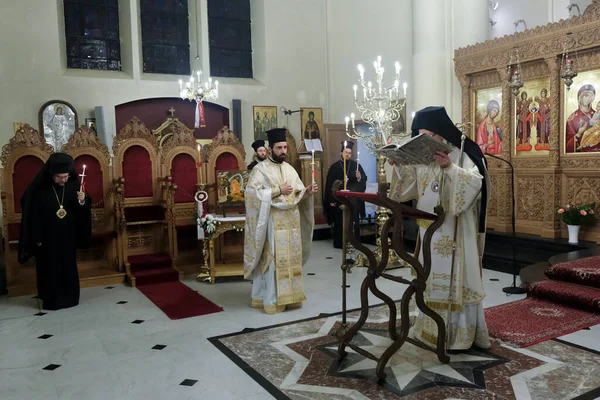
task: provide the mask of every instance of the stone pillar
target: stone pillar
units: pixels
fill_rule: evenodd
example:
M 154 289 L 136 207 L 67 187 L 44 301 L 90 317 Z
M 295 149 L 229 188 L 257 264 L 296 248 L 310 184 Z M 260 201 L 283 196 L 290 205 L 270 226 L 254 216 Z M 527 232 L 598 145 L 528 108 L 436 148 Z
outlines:
M 452 62 L 455 49 L 461 48 L 488 40 L 490 27 L 489 22 L 489 6 L 487 1 L 473 0 L 452 0 L 452 51 L 449 55 L 449 61 Z M 449 107 L 449 112 L 452 119 L 456 122 L 463 121 L 463 123 L 469 121 L 472 117 L 469 109 L 464 109 L 464 97 L 463 82 L 455 77 L 451 78 L 451 107 Z
M 448 52 L 446 40 L 447 33 L 446 22 L 448 11 L 448 0 L 413 0 L 412 7 L 413 19 L 413 82 L 413 104 L 416 111 L 430 105 L 445 105 L 447 99 L 448 71 Z
M 412 6 L 413 18 L 413 71 L 414 82 L 413 93 L 414 109 L 418 110 L 429 105 L 444 105 L 455 122 L 461 121 L 461 87 L 454 75 L 453 61 L 454 49 L 487 40 L 489 29 L 489 22 L 488 3 L 480 0 L 413 0 Z

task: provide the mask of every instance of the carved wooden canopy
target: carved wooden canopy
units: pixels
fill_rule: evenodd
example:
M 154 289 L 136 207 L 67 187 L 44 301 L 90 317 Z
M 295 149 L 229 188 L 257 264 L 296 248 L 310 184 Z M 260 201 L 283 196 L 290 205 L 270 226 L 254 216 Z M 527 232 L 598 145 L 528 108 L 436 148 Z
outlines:
M 45 138 L 35 129 L 28 124 L 25 124 L 18 129 L 8 143 L 3 146 L 1 155 L 0 156 L 0 160 L 4 166 L 8 156 L 12 153 L 17 153 L 19 149 L 24 149 L 39 150 L 47 156 L 51 154 L 54 150 L 52 146 L 46 143 Z
M 149 143 L 158 152 L 158 144 L 156 138 L 140 119 L 134 116 L 119 132 L 114 138 L 113 147 L 113 152 L 117 154 L 119 148 L 129 140 L 134 139 L 143 139 Z
M 172 149 L 179 146 L 185 146 L 195 148 L 196 142 L 194 137 L 193 130 L 189 128 L 177 118 L 173 116 L 170 116 L 162 123 L 160 127 L 152 131 L 157 140 L 159 148 L 164 155 Z
M 212 155 L 219 147 L 224 146 L 229 146 L 233 147 L 241 158 L 241 160 L 245 160 L 246 155 L 244 147 L 242 143 L 238 139 L 233 131 L 226 126 L 224 126 L 217 134 L 216 136 L 208 147 L 207 154 L 207 158 L 210 163 Z M 223 152 L 219 152 L 220 155 Z
M 66 144 L 64 145 L 62 150 L 67 153 L 72 154 L 74 150 L 85 147 L 89 147 L 97 149 L 105 158 L 107 161 L 110 157 L 108 147 L 103 143 L 99 139 L 95 132 L 91 130 L 86 126 L 82 126 L 77 128 L 73 135 L 69 138 Z

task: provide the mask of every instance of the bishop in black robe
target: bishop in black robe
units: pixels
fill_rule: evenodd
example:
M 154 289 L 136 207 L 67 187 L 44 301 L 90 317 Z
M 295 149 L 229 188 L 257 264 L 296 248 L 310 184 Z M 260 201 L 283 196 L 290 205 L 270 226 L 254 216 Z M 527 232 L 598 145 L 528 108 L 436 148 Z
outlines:
M 342 142 L 342 150 L 340 159 L 332 164 L 329 169 L 327 175 L 323 203 L 323 208 L 326 215 L 328 224 L 333 226 L 334 248 L 342 248 L 343 238 L 343 212 L 340 208 L 341 204 L 332 194 L 333 183 L 337 180 L 343 181 L 344 177 L 344 163 L 343 158 L 346 157 L 346 169 L 347 183 L 346 187 L 348 191 L 363 192 L 366 190 L 367 177 L 362 167 L 355 161 L 350 159 L 352 155 L 353 142 L 346 142 L 346 148 Z M 365 217 L 365 206 L 364 201 L 356 199 L 352 199 L 355 209 L 353 232 L 356 237 L 360 237 L 360 230 L 359 219 Z
M 89 248 L 91 237 L 91 198 L 86 194 L 80 194 L 80 185 L 72 156 L 64 153 L 53 153 L 38 174 L 28 186 L 21 200 L 22 214 L 18 261 L 23 264 L 33 257 L 35 258 L 37 279 L 38 297 L 43 301 L 43 309 L 54 310 L 76 306 L 79 302 L 80 292 L 79 278 L 76 260 L 76 248 Z

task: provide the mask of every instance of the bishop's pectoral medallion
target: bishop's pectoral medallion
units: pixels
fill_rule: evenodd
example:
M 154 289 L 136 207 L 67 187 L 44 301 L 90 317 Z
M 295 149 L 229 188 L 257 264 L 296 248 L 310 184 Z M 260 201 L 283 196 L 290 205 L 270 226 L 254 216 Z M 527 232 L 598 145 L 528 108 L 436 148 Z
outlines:
M 58 217 L 58 218 L 62 219 L 67 215 L 67 211 L 64 209 L 62 205 L 61 205 L 59 209 L 56 213 L 56 214 Z

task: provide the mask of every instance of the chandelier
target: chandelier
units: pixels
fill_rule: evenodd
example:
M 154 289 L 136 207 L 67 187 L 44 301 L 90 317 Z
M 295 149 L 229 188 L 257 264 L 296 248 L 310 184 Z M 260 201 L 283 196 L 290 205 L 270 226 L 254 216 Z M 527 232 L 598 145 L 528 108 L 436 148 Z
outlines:
M 399 62 L 395 62 L 395 78 L 393 84 L 389 86 L 385 86 L 383 81 L 384 69 L 381 65 L 381 55 L 373 64 L 375 71 L 375 83 L 365 81 L 364 76 L 365 69 L 362 65 L 358 65 L 360 87 L 362 96 L 358 94 L 359 89 L 358 85 L 353 85 L 354 99 L 355 105 L 359 112 L 362 120 L 370 125 L 367 133 L 358 132 L 355 128 L 355 113 L 345 118 L 347 136 L 354 139 L 363 141 L 367 148 L 372 151 L 388 143 L 394 122 L 399 120 L 406 103 L 407 82 L 403 83 L 403 91 L 401 95 L 399 87 L 401 66 Z M 351 120 L 351 128 L 349 125 Z
M 563 80 L 568 90 L 570 90 L 573 80 L 578 74 L 572 57 L 570 57 L 567 49 L 568 45 L 568 42 L 572 40 L 572 33 L 568 33 L 564 43 L 563 44 L 563 51 L 560 70 L 560 76 Z
M 517 96 L 520 90 L 524 85 L 521 72 L 521 67 L 518 48 L 515 48 L 514 58 L 511 52 L 509 63 L 507 70 L 509 79 L 509 83 L 508 85 L 511 89 L 513 95 Z
M 210 76 L 208 80 L 203 82 L 203 76 L 202 71 L 199 70 L 195 72 L 197 78 L 194 78 L 194 72 L 192 72 L 191 77 L 183 88 L 183 81 L 179 79 L 179 87 L 180 97 L 185 100 L 195 101 L 197 105 L 195 113 L 195 128 L 204 127 L 205 125 L 204 109 L 202 103 L 205 100 L 216 100 L 219 94 L 218 89 L 219 81 L 213 81 Z

